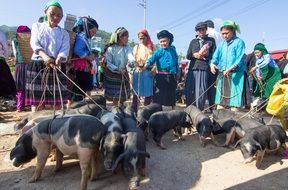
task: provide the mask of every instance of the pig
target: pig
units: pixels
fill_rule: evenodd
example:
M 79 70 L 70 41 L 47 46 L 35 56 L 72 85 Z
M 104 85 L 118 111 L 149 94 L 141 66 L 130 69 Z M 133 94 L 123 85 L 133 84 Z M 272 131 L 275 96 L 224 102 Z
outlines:
M 145 138 L 142 130 L 136 126 L 136 121 L 129 117 L 127 117 L 122 120 L 122 124 L 125 135 L 124 136 L 124 150 L 122 154 L 118 157 L 112 169 L 114 171 L 116 168 L 119 162 L 122 162 L 122 168 L 124 175 L 130 179 L 129 184 L 129 188 L 132 189 L 138 189 L 140 185 L 140 181 L 141 177 L 145 176 L 146 162 L 146 157 L 150 159 L 150 154 L 146 152 L 146 149 Z
M 193 126 L 192 125 L 192 121 L 190 116 L 184 111 L 177 110 L 174 110 L 170 111 L 162 111 L 152 114 L 149 120 L 148 125 L 153 135 L 153 139 L 156 143 L 161 149 L 166 149 L 166 148 L 162 142 L 162 137 L 165 133 L 171 129 L 173 129 L 178 135 L 179 139 L 182 139 L 182 132 L 181 127 L 185 128 Z
M 238 113 L 232 112 L 234 111 L 224 109 L 220 109 L 220 110 L 213 111 L 213 117 L 221 127 L 224 132 L 225 134 L 226 132 L 226 140 L 223 146 L 228 147 L 234 142 L 236 135 L 238 138 L 242 138 L 245 134 L 245 132 L 249 129 L 257 127 L 261 125 L 265 124 L 262 118 L 255 117 L 249 114 Z
M 213 134 L 214 126 L 215 122 L 210 120 L 210 118 L 200 111 L 197 107 L 193 105 L 189 105 L 186 109 L 185 107 L 185 113 L 186 111 L 188 115 L 189 114 L 192 120 L 192 124 L 195 126 L 198 133 L 200 142 L 202 146 L 205 146 L 208 139 L 212 138 L 211 139 L 214 144 L 218 145 L 218 143 L 215 139 Z
M 87 115 L 73 115 L 75 116 L 58 117 L 44 120 L 39 123 L 21 136 L 16 143 L 15 147 L 11 150 L 10 155 L 13 165 L 17 167 L 28 162 L 37 156 L 37 165 L 34 173 L 29 182 L 36 182 L 40 177 L 50 152 L 51 146 L 53 143 L 57 148 L 57 157 L 55 170 L 57 170 L 61 167 L 63 159 L 63 155 L 77 155 L 80 161 L 81 175 L 80 189 L 83 190 L 87 189 L 89 174 L 91 171 L 90 179 L 93 179 L 96 173 L 96 160 L 98 156 L 101 139 L 103 138 L 107 130 L 107 129 L 97 118 Z M 89 168 L 90 162 L 91 164 L 91 168 Z
M 285 130 L 279 125 L 262 125 L 248 130 L 242 139 L 241 139 L 237 142 L 235 146 L 237 146 L 240 142 L 240 149 L 243 156 L 245 160 L 244 163 L 249 163 L 256 159 L 256 167 L 259 169 L 261 166 L 262 161 L 266 151 L 267 152 L 275 151 L 279 150 L 280 152 L 286 149 L 286 146 L 285 141 L 287 140 L 287 136 Z
M 34 113 L 32 113 L 22 119 L 19 123 L 15 124 L 14 129 L 16 131 L 18 130 L 22 130 L 22 134 L 23 133 L 34 126 L 41 121 L 46 119 L 50 119 L 54 117 L 54 114 L 59 115 L 63 114 L 63 112 L 59 110 L 54 113 L 54 110 L 42 110 Z M 92 104 L 87 104 L 74 109 L 72 109 L 66 110 L 64 115 L 86 114 L 89 115 L 96 117 L 101 110 L 105 110 L 107 108 Z
M 151 115 L 157 112 L 162 111 L 162 106 L 160 104 L 156 103 L 153 103 L 146 106 L 145 106 L 137 111 L 137 118 L 138 127 L 140 128 L 144 131 L 145 139 L 148 140 L 148 122 Z
M 92 100 L 90 99 L 85 99 L 81 101 L 72 103 L 70 107 L 71 108 L 73 109 L 81 107 L 88 104 L 94 104 L 99 106 L 106 107 L 106 98 L 104 96 L 100 95 L 94 95 L 90 97 L 93 99 Z
M 113 113 L 109 111 L 101 111 L 97 116 L 100 120 L 107 128 L 107 132 L 105 136 L 103 141 L 101 143 L 100 149 L 103 153 L 104 158 L 104 167 L 107 171 L 111 171 L 114 164 L 119 155 L 123 152 L 123 147 L 124 149 L 123 142 L 123 138 L 122 134 L 124 133 L 122 127 L 121 123 L 121 119 Z

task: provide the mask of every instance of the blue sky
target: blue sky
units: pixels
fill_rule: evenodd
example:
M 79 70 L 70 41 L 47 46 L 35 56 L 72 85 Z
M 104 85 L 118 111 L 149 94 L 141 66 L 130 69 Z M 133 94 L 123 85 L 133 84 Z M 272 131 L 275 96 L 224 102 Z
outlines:
M 190 42 L 195 36 L 194 26 L 200 21 L 204 21 L 210 19 L 214 21 L 218 32 L 220 24 L 223 20 L 230 19 L 234 20 L 241 26 L 241 34 L 237 35 L 244 40 L 246 45 L 246 52 L 248 53 L 252 51 L 255 44 L 259 42 L 264 42 L 269 51 L 283 49 L 288 49 L 288 27 L 287 20 L 288 16 L 287 12 L 288 0 L 203 0 L 199 1 L 189 0 L 147 0 L 147 28 L 150 33 L 152 40 L 157 43 L 156 33 L 163 29 L 167 29 L 174 34 L 174 43 L 178 53 L 183 52 L 185 56 Z M 64 10 L 64 14 L 67 13 L 79 16 L 90 16 L 96 19 L 101 29 L 110 32 L 114 31 L 117 27 L 122 26 L 126 27 L 130 34 L 130 40 L 134 39 L 137 43 L 137 31 L 144 26 L 144 8 L 138 5 L 144 0 L 83 0 L 79 1 L 73 0 L 59 0 Z M 27 0 L 23 1 L 15 0 L 2 1 L 0 8 L 0 25 L 16 26 L 22 24 L 30 26 L 43 14 L 44 7 L 47 1 L 45 0 Z

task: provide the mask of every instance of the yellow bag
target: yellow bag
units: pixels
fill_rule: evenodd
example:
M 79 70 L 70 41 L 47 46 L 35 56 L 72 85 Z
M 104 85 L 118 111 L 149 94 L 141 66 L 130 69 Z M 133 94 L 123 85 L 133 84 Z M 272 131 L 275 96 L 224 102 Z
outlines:
M 276 83 L 270 96 L 269 99 L 266 109 L 267 112 L 279 118 L 279 119 L 283 119 L 288 117 L 288 78 L 285 78 Z

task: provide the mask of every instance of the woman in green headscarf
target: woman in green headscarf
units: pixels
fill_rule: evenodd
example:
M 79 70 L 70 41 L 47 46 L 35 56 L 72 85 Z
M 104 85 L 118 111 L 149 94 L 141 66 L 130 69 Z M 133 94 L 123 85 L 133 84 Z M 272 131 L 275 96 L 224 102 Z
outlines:
M 113 105 L 123 104 L 126 100 L 130 98 L 130 89 L 129 78 L 127 68 L 130 65 L 134 65 L 135 59 L 133 55 L 132 50 L 128 43 L 129 34 L 127 30 L 123 27 L 119 27 L 111 36 L 110 40 L 109 45 L 106 52 L 106 63 L 107 65 L 105 71 L 105 90 L 104 94 L 107 100 L 113 101 Z
M 254 74 L 252 73 L 255 71 L 256 76 L 254 75 L 255 79 L 257 82 L 254 94 L 255 97 L 265 98 L 269 98 L 269 97 L 272 92 L 275 83 L 281 79 L 281 71 L 272 57 L 268 52 L 264 44 L 260 43 L 259 43 L 255 45 L 254 49 L 254 53 L 256 57 L 256 62 L 255 67 L 251 68 L 250 73 Z
M 238 24 L 230 20 L 226 20 L 228 21 L 224 21 L 220 29 L 221 34 L 224 40 L 217 47 L 213 55 L 210 65 L 211 73 L 215 74 L 217 69 L 219 70 L 219 74 L 217 79 L 217 83 L 215 101 L 216 106 L 217 104 L 217 109 L 222 109 L 225 107 L 230 107 L 234 111 L 243 106 L 246 102 L 245 79 L 246 65 L 244 64 L 245 44 L 243 40 L 236 36 L 236 32 L 240 33 L 240 28 Z
M 46 106 L 56 109 L 60 109 L 62 105 L 67 103 L 67 99 L 66 77 L 57 71 L 57 75 L 62 84 L 57 83 L 54 75 L 56 71 L 52 68 L 56 66 L 65 72 L 65 63 L 67 60 L 69 53 L 70 45 L 68 32 L 60 27 L 59 24 L 63 17 L 63 11 L 61 5 L 56 1 L 49 1 L 44 8 L 45 17 L 43 23 L 35 22 L 32 27 L 30 43 L 33 53 L 31 60 L 31 64 L 27 64 L 26 87 L 26 96 L 25 101 L 27 105 L 31 105 L 31 109 L 33 112 L 37 109 L 42 109 Z M 43 81 L 45 81 L 45 85 L 43 85 Z

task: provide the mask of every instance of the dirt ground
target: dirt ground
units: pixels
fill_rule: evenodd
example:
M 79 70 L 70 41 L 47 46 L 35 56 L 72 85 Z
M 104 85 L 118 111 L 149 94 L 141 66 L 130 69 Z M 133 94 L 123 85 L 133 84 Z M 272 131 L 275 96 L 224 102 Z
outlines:
M 209 144 L 205 147 L 201 147 L 196 134 L 185 136 L 185 141 L 173 141 L 173 137 L 172 132 L 167 132 L 163 140 L 168 150 L 160 150 L 154 143 L 151 138 L 147 144 L 147 150 L 150 154 L 151 158 L 147 160 L 147 177 L 141 181 L 141 190 L 186 190 L 191 189 L 202 190 L 211 189 L 215 190 L 226 189 L 244 190 L 255 189 L 288 189 L 288 160 L 278 155 L 266 155 L 263 160 L 261 169 L 257 169 L 254 162 L 249 164 L 245 164 L 240 150 L 233 150 L 216 146 Z M 79 189 L 81 175 L 79 165 L 77 160 L 66 160 L 62 169 L 56 173 L 53 171 L 55 163 L 48 161 L 39 181 L 35 183 L 28 183 L 29 178 L 33 175 L 36 163 L 35 159 L 29 163 L 19 168 L 13 167 L 8 161 L 9 152 L 14 145 L 19 136 L 14 132 L 13 127 L 15 121 L 28 113 L 1 112 L 0 117 L 0 156 L 0 189 L 27 190 L 70 190 Z M 88 187 L 89 190 L 127 190 L 128 180 L 124 178 L 120 170 L 115 174 L 107 173 L 95 181 L 89 182 Z M 224 136 L 220 135 L 216 137 L 218 141 L 224 142 Z

